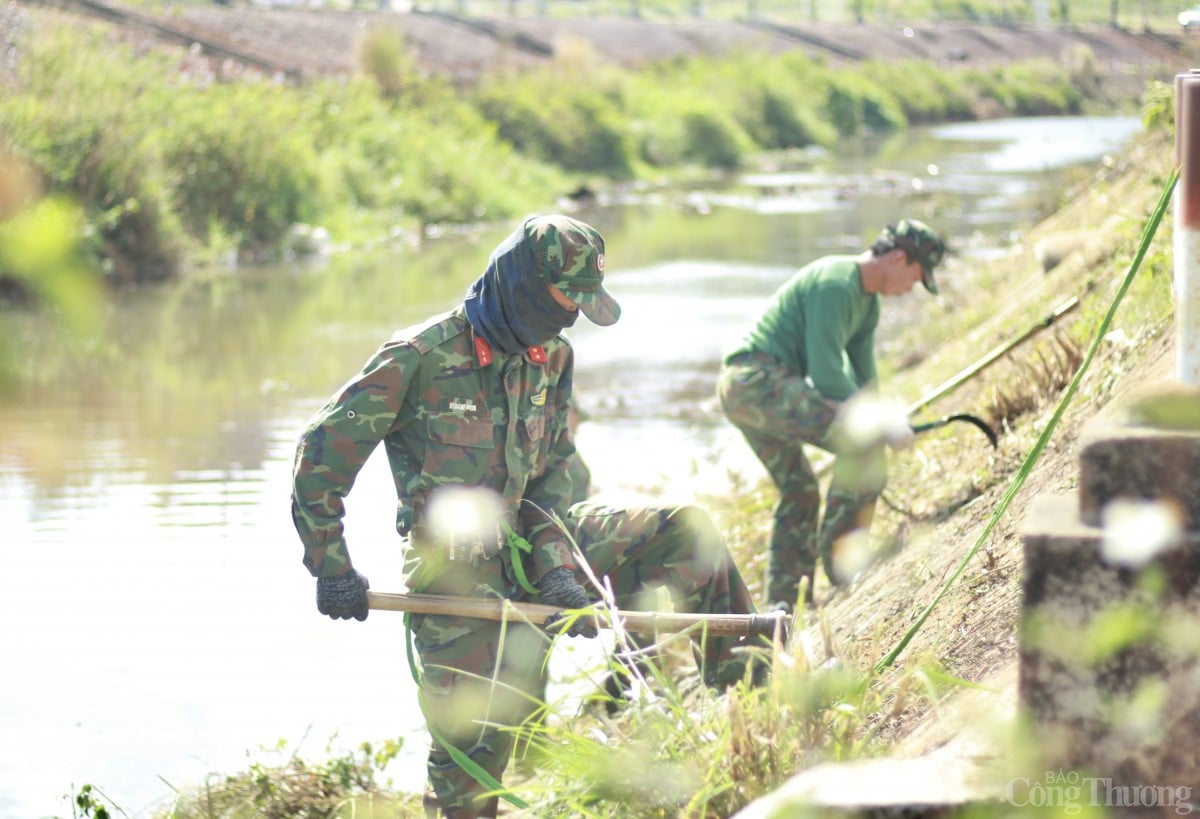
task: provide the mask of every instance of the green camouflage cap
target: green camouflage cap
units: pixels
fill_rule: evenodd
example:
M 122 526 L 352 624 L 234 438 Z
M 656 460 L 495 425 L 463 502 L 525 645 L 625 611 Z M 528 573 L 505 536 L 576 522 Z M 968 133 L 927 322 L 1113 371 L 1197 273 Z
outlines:
M 939 235 L 925 223 L 914 219 L 902 219 L 895 224 L 885 227 L 879 239 L 890 243 L 891 247 L 903 249 L 909 259 L 918 261 L 922 269 L 922 282 L 929 292 L 936 295 L 939 291 L 932 271 L 941 261 L 945 253 L 945 244 Z
M 524 225 L 525 235 L 533 251 L 537 273 L 545 281 L 562 290 L 594 324 L 605 326 L 615 323 L 620 316 L 620 306 L 602 286 L 605 267 L 604 239 L 593 227 L 565 215 L 550 215 L 529 218 Z

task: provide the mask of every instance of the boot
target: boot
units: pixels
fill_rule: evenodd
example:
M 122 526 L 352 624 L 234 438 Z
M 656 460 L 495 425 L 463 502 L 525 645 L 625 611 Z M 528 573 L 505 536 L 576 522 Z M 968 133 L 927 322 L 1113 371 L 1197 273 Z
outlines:
M 631 701 L 634 675 L 622 662 L 611 669 L 605 676 L 601 686 L 602 692 L 593 696 L 595 701 L 603 702 L 606 712 L 610 717 L 615 715 Z M 651 678 L 649 667 L 643 660 L 633 662 L 643 680 Z
M 499 796 L 494 796 L 484 802 L 480 808 L 473 810 L 466 808 L 450 808 L 439 810 L 440 806 L 438 798 L 433 791 L 426 791 L 423 797 L 423 807 L 426 819 L 438 819 L 442 817 L 446 819 L 496 819 L 498 812 Z

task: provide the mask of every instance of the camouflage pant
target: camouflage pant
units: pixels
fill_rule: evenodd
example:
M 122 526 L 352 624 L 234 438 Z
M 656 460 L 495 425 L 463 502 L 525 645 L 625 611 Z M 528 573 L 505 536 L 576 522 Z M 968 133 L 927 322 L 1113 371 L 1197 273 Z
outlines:
M 420 688 L 421 703 L 433 740 L 428 761 L 428 779 L 445 816 L 478 817 L 487 805 L 479 796 L 487 790 L 453 760 L 441 742 L 451 743 L 499 781 L 512 751 L 513 735 L 499 726 L 517 726 L 534 715 L 543 696 L 547 653 L 551 641 L 543 630 L 524 624 L 505 624 L 446 616 L 414 616 L 412 623 L 424 673 Z M 755 611 L 748 591 L 719 533 L 704 510 L 694 507 L 616 509 L 585 501 L 571 508 L 567 524 L 597 578 L 608 576 L 619 606 L 638 609 L 639 595 L 646 588 L 667 587 L 677 611 L 703 613 L 749 613 Z M 702 638 L 695 636 L 694 653 L 706 683 L 718 686 L 734 682 L 745 672 L 745 659 L 735 651 L 741 642 L 732 638 Z M 442 591 L 437 580 L 424 590 L 433 594 Z
M 769 545 L 767 568 L 767 600 L 795 604 L 801 578 L 808 577 L 811 583 L 818 555 L 828 577 L 835 583 L 843 580 L 833 566 L 838 542 L 853 530 L 869 528 L 876 501 L 886 482 L 886 460 L 882 448 L 855 453 L 841 452 L 836 458 L 822 518 L 819 482 L 804 451 L 804 443 L 831 451 L 830 432 L 839 405 L 824 399 L 811 384 L 766 354 L 744 354 L 722 368 L 718 380 L 718 395 L 725 416 L 738 428 L 767 470 L 779 491 Z

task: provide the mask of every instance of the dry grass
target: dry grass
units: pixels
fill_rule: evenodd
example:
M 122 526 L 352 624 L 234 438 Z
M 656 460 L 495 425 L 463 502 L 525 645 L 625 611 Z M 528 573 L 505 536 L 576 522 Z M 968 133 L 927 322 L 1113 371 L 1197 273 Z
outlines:
M 1020 417 L 1045 405 L 1060 393 L 1071 381 L 1083 360 L 1085 350 L 1083 344 L 1062 331 L 1055 331 L 1049 338 L 1033 347 L 1028 353 L 1013 360 L 1007 377 L 999 380 L 990 386 L 985 406 L 985 416 L 993 427 L 1009 430 L 1015 427 Z
M 379 773 L 399 750 L 399 744 L 387 743 L 377 750 L 365 742 L 356 752 L 318 762 L 307 761 L 293 753 L 277 763 L 253 763 L 246 771 L 231 775 L 213 775 L 196 791 L 179 795 L 164 815 L 174 819 L 250 819 L 329 819 L 354 816 L 358 819 L 390 818 L 423 815 L 419 796 L 392 794 L 386 785 L 377 781 Z

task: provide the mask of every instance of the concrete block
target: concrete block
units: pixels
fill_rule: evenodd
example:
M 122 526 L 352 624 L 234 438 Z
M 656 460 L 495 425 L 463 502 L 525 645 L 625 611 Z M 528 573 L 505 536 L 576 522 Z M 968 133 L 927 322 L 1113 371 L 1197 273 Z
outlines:
M 1107 422 L 1094 422 L 1085 426 L 1081 435 L 1080 450 L 1079 514 L 1082 523 L 1092 526 L 1102 526 L 1105 506 L 1117 498 L 1161 501 L 1174 507 L 1182 525 L 1189 531 L 1200 531 L 1200 432 L 1169 430 Z
M 1161 551 L 1140 553 L 1140 562 L 1131 562 L 1105 538 L 1105 531 L 1079 522 L 1075 497 L 1046 497 L 1034 503 L 1024 526 L 1023 618 L 1020 639 L 1019 699 L 1042 750 L 1044 770 L 1078 771 L 1082 775 L 1106 779 L 1114 787 L 1194 788 L 1200 785 L 1200 540 L 1189 534 Z
M 753 802 L 734 815 L 733 819 L 882 819 L 900 816 L 910 819 L 950 819 L 970 814 L 973 809 L 983 816 L 998 815 L 1004 804 L 1004 789 L 993 759 L 957 756 L 935 752 L 926 757 L 903 759 L 883 758 L 824 763 L 801 771 L 769 795 Z

